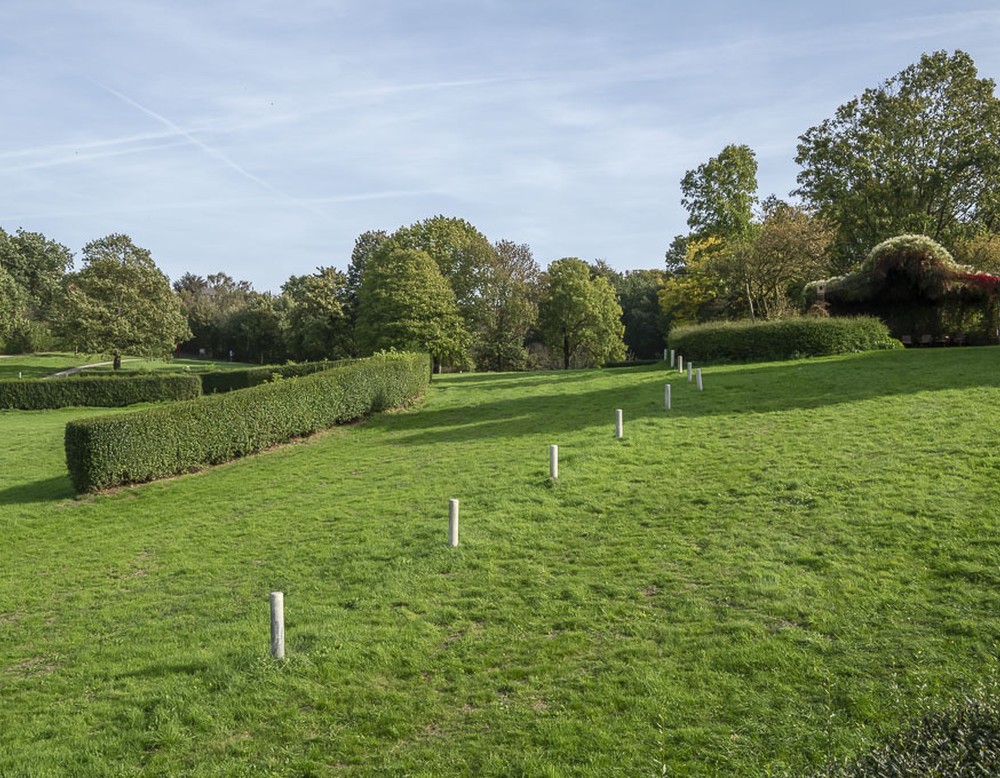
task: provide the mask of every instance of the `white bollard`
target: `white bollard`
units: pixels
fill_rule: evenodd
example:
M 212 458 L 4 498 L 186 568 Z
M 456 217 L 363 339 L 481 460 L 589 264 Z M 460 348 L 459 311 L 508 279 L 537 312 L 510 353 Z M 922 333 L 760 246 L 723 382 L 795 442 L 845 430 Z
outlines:
M 670 368 L 674 368 L 675 366 L 676 359 L 675 350 L 671 348 L 670 353 Z
M 684 369 L 684 360 L 682 355 L 678 355 L 677 360 L 677 368 L 679 373 L 683 373 Z
M 690 383 L 691 382 L 693 378 L 692 365 L 694 364 L 689 362 L 687 366 L 687 379 Z
M 702 371 L 699 367 L 696 372 L 696 376 L 697 388 L 701 392 L 703 389 Z
M 550 478 L 554 480 L 558 478 L 558 445 L 550 445 L 549 452 Z
M 664 393 L 664 401 L 665 409 L 670 410 L 671 408 L 671 384 L 665 384 Z
M 663 360 L 666 361 L 668 357 L 668 352 L 666 348 L 664 348 L 663 353 Z
M 271 656 L 277 659 L 283 659 L 285 655 L 284 615 L 283 610 L 283 592 L 270 592 L 270 599 L 271 631 Z
M 623 438 L 623 411 L 620 409 L 616 409 L 615 437 L 619 439 Z
M 449 499 L 449 527 L 448 538 L 449 546 L 456 547 L 459 545 L 459 499 Z

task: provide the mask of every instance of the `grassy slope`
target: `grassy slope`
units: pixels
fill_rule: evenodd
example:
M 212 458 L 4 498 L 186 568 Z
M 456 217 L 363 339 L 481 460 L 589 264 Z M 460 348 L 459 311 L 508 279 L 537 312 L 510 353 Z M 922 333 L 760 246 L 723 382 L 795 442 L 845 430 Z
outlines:
M 33 378 L 41 378 L 75 367 L 108 361 L 107 355 L 95 354 L 74 354 L 66 352 L 37 355 L 14 355 L 0 359 L 0 379 Z M 168 361 L 125 357 L 120 373 L 142 373 L 166 371 L 175 372 L 184 370 L 198 372 L 255 367 L 260 365 L 235 362 L 187 359 L 175 359 Z M 82 371 L 86 374 L 112 372 L 111 366 L 107 365 Z
M 884 353 L 792 363 L 707 369 L 704 394 L 676 374 L 657 369 L 534 375 L 467 375 L 436 379 L 424 406 L 193 476 L 80 501 L 72 501 L 61 461 L 62 426 L 82 410 L 1 414 L 0 481 L 0 775 L 246 775 L 257 769 L 273 775 L 729 775 L 801 768 L 891 729 L 928 699 L 945 698 L 994 674 L 1000 623 L 1000 542 L 996 534 L 1000 379 L 1000 349 Z M 267 656 L 267 594 L 284 590 L 289 660 L 281 665 Z M 446 546 L 447 499 L 462 500 L 462 545 Z M 560 482 L 547 483 L 547 447 L 561 445 Z M 613 439 L 614 408 L 625 410 L 626 439 Z M 673 383 L 675 411 L 662 411 L 663 381 Z

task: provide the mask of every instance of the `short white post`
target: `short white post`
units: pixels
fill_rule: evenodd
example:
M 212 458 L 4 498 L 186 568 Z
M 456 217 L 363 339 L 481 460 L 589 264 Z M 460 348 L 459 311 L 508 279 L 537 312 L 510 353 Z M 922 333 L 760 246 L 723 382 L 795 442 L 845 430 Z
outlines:
M 675 349 L 671 349 L 670 352 L 670 366 L 671 368 L 675 367 L 676 359 Z
M 693 363 L 689 362 L 687 366 L 687 379 L 690 383 L 691 382 L 693 377 L 693 373 L 692 369 Z
M 449 525 L 448 538 L 449 546 L 456 547 L 459 545 L 459 499 L 449 499 Z
M 615 437 L 619 439 L 623 438 L 623 413 L 622 409 L 616 409 Z
M 684 369 L 684 360 L 682 355 L 678 355 L 677 360 L 677 368 L 679 373 L 683 373 Z
M 666 361 L 668 357 L 668 351 L 665 347 L 663 351 L 663 360 Z
M 550 479 L 558 479 L 558 445 L 550 445 L 549 450 Z
M 22 379 L 22 372 L 19 371 L 18 379 Z
M 702 371 L 700 368 L 696 370 L 696 375 L 697 389 L 702 392 L 703 388 Z
M 283 599 L 283 592 L 270 592 L 270 599 L 271 633 L 271 653 L 274 658 L 279 659 L 284 659 L 285 653 L 285 645 Z
M 664 403 L 665 409 L 670 410 L 672 405 L 671 400 L 671 384 L 665 384 L 664 393 Z

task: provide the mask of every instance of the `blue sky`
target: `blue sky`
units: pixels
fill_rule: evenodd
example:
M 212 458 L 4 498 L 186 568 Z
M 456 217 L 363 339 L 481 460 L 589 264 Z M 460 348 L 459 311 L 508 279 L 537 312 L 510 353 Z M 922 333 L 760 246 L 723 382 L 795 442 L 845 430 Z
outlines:
M 346 269 L 355 238 L 366 229 L 392 229 L 438 214 L 466 218 L 491 239 L 528 243 L 542 266 L 563 256 L 603 259 L 620 270 L 660 266 L 672 236 L 687 230 L 678 187 L 682 175 L 731 143 L 748 143 L 757 153 L 761 194 L 787 195 L 795 187 L 797 138 L 847 100 L 935 50 L 966 50 L 985 76 L 1000 80 L 1000 9 L 994 0 L 801 2 L 546 0 L 163 0 L 4 0 L 0 7 L 0 228 L 39 231 L 78 252 L 86 242 L 113 232 L 128 233 L 171 278 L 222 271 L 266 291 L 324 264 Z

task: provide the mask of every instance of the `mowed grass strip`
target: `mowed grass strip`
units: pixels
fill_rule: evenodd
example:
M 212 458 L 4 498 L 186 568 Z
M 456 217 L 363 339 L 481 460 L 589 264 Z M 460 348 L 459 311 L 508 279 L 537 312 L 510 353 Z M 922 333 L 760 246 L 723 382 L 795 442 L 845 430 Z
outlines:
M 0 775 L 158 775 L 756 775 L 797 772 L 876 741 L 925 708 L 994 678 L 1000 625 L 1000 541 L 997 530 L 1000 349 L 986 348 L 893 352 L 764 365 L 705 368 L 703 393 L 676 372 L 662 369 L 436 377 L 423 405 L 198 474 L 74 501 L 61 462 L 61 427 L 83 410 L 1 413 L 0 704 Z M 268 592 L 285 592 L 287 662 L 274 662 L 268 654 Z M 461 545 L 447 547 L 448 498 L 461 500 Z M 548 444 L 560 445 L 560 480 L 548 481 Z M 614 439 L 614 409 L 624 410 L 625 438 Z M 663 383 L 672 383 L 674 410 L 663 411 Z

